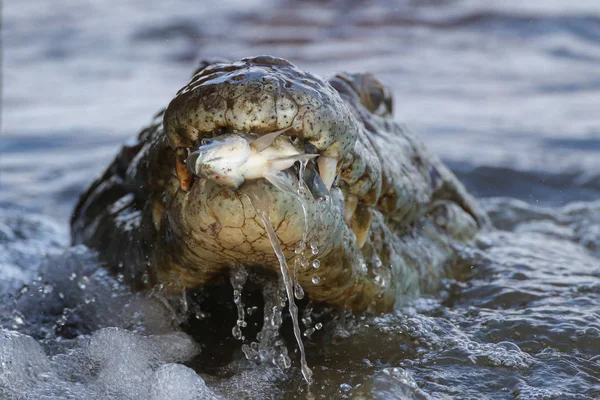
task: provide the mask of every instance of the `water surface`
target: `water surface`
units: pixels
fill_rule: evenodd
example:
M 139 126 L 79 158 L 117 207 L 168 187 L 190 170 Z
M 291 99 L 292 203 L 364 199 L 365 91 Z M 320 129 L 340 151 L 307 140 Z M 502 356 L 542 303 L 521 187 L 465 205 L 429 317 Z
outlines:
M 373 72 L 395 92 L 395 116 L 421 135 L 431 150 L 441 156 L 490 212 L 498 231 L 483 235 L 473 247 L 463 249 L 461 268 L 470 271 L 464 281 L 447 281 L 439 295 L 422 298 L 392 314 L 373 317 L 313 316 L 312 326 L 322 320 L 326 326 L 304 342 L 315 382 L 310 391 L 315 398 L 456 398 L 583 399 L 600 397 L 600 32 L 600 3 L 592 0 L 530 2 L 357 0 L 301 1 L 286 0 L 216 1 L 167 0 L 157 1 L 31 0 L 4 4 L 2 134 L 0 140 L 0 266 L 1 326 L 17 333 L 0 332 L 0 360 L 12 366 L 0 365 L 0 398 L 132 398 L 205 397 L 307 398 L 292 335 L 285 335 L 293 364 L 288 370 L 245 362 L 239 341 L 225 337 L 223 346 L 237 351 L 230 365 L 211 370 L 211 348 L 199 347 L 188 335 L 172 332 L 171 315 L 153 299 L 134 294 L 98 267 L 94 254 L 83 248 L 69 249 L 68 217 L 79 194 L 104 168 L 125 140 L 135 134 L 183 86 L 201 55 L 235 58 L 264 53 L 279 56 L 325 77 L 337 71 Z M 232 328 L 237 314 L 232 301 Z

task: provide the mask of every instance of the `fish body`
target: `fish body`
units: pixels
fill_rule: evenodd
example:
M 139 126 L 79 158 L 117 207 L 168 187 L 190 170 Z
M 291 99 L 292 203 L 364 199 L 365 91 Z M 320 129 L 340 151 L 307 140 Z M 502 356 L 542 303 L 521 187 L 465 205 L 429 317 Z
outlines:
M 246 180 L 250 180 L 264 178 L 289 168 L 297 161 L 318 156 L 311 154 L 303 154 L 294 147 L 287 137 L 280 136 L 283 131 L 277 131 L 254 140 L 249 139 L 237 134 L 230 134 L 221 136 L 217 138 L 204 140 L 202 145 L 195 151 L 190 154 L 186 162 L 191 173 L 212 180 L 218 184 L 228 186 L 234 189 L 238 187 Z

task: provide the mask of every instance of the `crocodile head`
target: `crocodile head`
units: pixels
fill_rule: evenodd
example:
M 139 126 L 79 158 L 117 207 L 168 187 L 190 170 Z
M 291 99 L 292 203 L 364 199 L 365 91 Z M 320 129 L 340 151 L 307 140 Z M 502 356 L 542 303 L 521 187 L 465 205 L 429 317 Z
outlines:
M 455 243 L 468 241 L 487 218 L 453 175 L 436 159 L 410 131 L 393 121 L 391 92 L 370 74 L 340 74 L 326 82 L 282 59 L 264 56 L 229 62 L 204 63 L 147 130 L 143 130 L 136 145 L 125 147 L 108 171 L 83 197 L 73 219 L 74 238 L 78 240 L 122 255 L 138 280 L 141 270 L 153 281 L 177 287 L 198 288 L 231 267 L 241 266 L 279 273 L 283 257 L 289 269 L 312 299 L 362 310 L 367 308 L 388 309 L 399 299 L 435 287 L 453 254 Z

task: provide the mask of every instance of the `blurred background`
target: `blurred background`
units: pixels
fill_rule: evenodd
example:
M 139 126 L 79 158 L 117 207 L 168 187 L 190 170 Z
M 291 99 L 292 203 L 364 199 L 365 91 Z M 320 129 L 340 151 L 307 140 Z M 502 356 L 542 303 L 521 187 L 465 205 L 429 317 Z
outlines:
M 124 140 L 136 134 L 187 80 L 201 55 L 239 58 L 250 55 L 269 54 L 289 59 L 300 67 L 326 77 L 337 71 L 371 71 L 394 90 L 396 118 L 421 134 L 430 149 L 447 161 L 471 190 L 480 196 L 508 195 L 534 203 L 557 205 L 568 201 L 596 199 L 600 192 L 600 2 L 596 0 L 483 1 L 467 0 L 371 0 L 296 1 L 290 0 L 201 1 L 181 0 L 29 0 L 25 2 L 4 2 L 2 29 L 3 70 L 2 133 L 0 140 L 0 202 L 31 208 L 66 222 L 78 194 L 102 171 Z

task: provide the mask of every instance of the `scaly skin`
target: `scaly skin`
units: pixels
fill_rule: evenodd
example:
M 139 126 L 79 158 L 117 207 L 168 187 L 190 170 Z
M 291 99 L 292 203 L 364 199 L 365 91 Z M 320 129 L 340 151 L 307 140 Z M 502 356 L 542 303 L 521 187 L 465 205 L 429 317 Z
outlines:
M 265 56 L 228 63 L 204 62 L 189 82 L 132 145 L 124 146 L 102 177 L 95 181 L 78 203 L 72 219 L 72 241 L 98 249 L 102 258 L 141 289 L 160 283 L 176 292 L 183 288 L 195 290 L 236 265 L 277 273 L 280 267 L 263 226 L 250 200 L 255 194 L 271 220 L 290 266 L 298 256 L 294 252 L 303 235 L 304 218 L 300 202 L 263 179 L 247 181 L 235 190 L 200 177 L 182 177 L 182 157 L 202 139 L 231 132 L 260 135 L 286 128 L 294 143 L 329 159 L 337 159 L 337 178 L 327 197 L 315 160 L 308 163 L 304 175 L 307 189 L 304 193 L 309 223 L 308 242 L 319 248 L 318 256 L 306 251 L 309 261 L 320 259 L 320 269 L 298 268 L 298 279 L 312 300 L 350 308 L 356 312 L 389 310 L 401 300 L 436 290 L 455 257 L 456 245 L 469 243 L 480 228 L 488 226 L 487 216 L 450 171 L 428 152 L 416 136 L 392 119 L 392 101 L 388 91 L 371 74 L 339 74 L 326 82 L 281 59 Z M 286 171 L 288 182 L 298 185 L 298 170 Z M 321 277 L 318 285 L 311 282 L 314 275 Z

